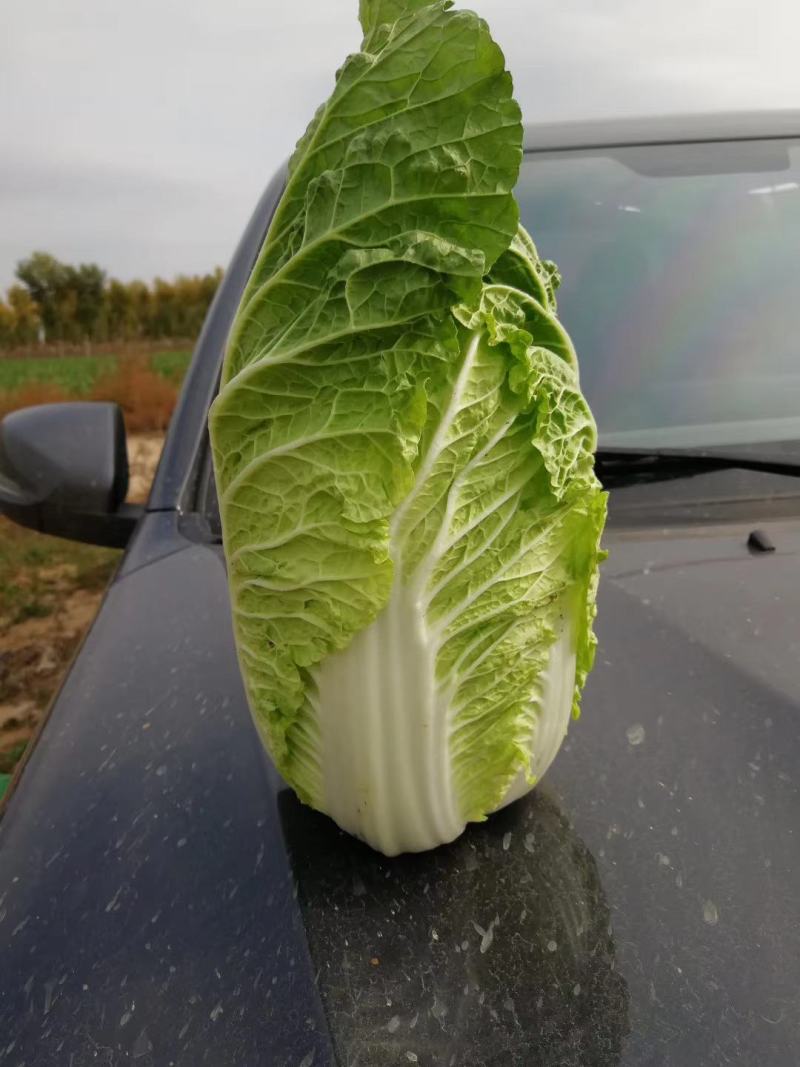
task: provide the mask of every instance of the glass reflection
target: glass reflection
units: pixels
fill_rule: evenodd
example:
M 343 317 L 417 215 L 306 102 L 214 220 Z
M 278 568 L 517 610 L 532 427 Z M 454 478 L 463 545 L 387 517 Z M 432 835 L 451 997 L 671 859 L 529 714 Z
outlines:
M 564 279 L 558 294 L 560 317 L 573 339 L 580 359 L 582 388 L 593 409 L 604 445 L 699 447 L 794 440 L 800 436 L 800 379 L 797 348 L 800 316 L 796 287 L 800 258 L 800 142 L 759 140 L 685 145 L 657 145 L 528 156 L 517 189 L 523 221 L 533 235 L 541 255 L 556 260 Z
M 311 954 L 340 1061 L 350 1067 L 412 1063 L 474 1067 L 482 1065 L 609 1065 L 619 1063 L 628 1026 L 628 986 L 615 968 L 615 950 L 608 907 L 594 859 L 549 794 L 540 789 L 481 825 L 474 825 L 455 843 L 430 853 L 386 859 L 338 830 L 330 820 L 303 807 L 289 791 L 280 797 L 282 823 L 292 858 Z

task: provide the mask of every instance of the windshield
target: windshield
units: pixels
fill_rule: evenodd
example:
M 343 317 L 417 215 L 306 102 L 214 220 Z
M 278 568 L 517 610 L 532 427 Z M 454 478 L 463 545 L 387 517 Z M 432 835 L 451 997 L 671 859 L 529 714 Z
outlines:
M 534 236 L 541 255 L 557 262 L 564 279 L 559 292 L 559 314 L 574 340 L 579 355 L 583 388 L 594 410 L 603 446 L 668 447 L 731 446 L 800 438 L 800 142 L 783 140 L 634 147 L 527 155 L 518 189 L 523 222 Z

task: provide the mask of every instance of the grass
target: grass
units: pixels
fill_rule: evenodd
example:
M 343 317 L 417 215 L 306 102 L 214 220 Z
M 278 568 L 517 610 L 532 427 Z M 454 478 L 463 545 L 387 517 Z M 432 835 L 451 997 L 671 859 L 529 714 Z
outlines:
M 32 384 L 51 384 L 77 396 L 88 393 L 110 358 L 116 363 L 115 357 L 87 357 L 46 357 L 34 359 L 0 359 L 0 388 L 4 391 L 17 391 Z
M 28 743 L 27 741 L 21 741 L 0 752 L 0 800 L 2 800 L 10 784 L 16 764 L 22 758 Z
M 154 372 L 175 384 L 181 383 L 188 367 L 192 355 L 190 351 L 176 351 L 157 352 L 150 356 L 150 363 Z
M 0 776 L 10 776 L 13 772 L 14 767 L 23 754 L 27 745 L 28 741 L 21 741 L 10 747 L 0 754 Z M 2 794 L 2 787 L 0 784 L 0 797 Z
M 119 357 L 111 355 L 89 356 L 75 356 L 31 358 L 0 358 L 0 392 L 9 393 L 18 391 L 30 385 L 52 385 L 75 397 L 87 396 L 100 379 L 115 371 L 130 358 L 139 359 L 144 357 Z M 179 384 L 188 366 L 191 356 L 191 351 L 174 350 L 154 353 L 146 357 L 152 370 L 161 377 Z

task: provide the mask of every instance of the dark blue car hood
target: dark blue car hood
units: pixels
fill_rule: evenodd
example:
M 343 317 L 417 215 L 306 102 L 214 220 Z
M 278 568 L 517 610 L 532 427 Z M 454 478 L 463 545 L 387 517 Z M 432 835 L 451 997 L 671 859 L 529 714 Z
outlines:
M 452 1065 L 792 1063 L 800 1062 L 800 842 L 800 527 L 790 519 L 767 527 L 778 551 L 765 557 L 747 552 L 747 526 L 612 530 L 600 599 L 598 663 L 586 693 L 583 712 L 544 784 L 531 795 L 436 853 L 386 860 L 340 833 L 330 821 L 302 807 L 284 787 L 261 749 L 246 708 L 231 638 L 225 574 L 219 548 L 183 539 L 172 514 L 149 516 L 82 649 L 8 803 L 0 828 L 0 1063 L 182 1065 Z M 146 556 L 169 526 L 170 547 Z

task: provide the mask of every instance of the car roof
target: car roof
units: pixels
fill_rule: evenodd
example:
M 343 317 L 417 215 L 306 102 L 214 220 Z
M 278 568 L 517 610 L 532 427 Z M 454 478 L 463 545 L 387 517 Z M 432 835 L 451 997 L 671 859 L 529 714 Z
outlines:
M 691 115 L 679 114 L 645 117 L 613 118 L 550 123 L 528 124 L 525 131 L 525 149 L 529 152 L 671 143 L 781 138 L 800 136 L 800 108 L 783 110 L 705 113 Z

